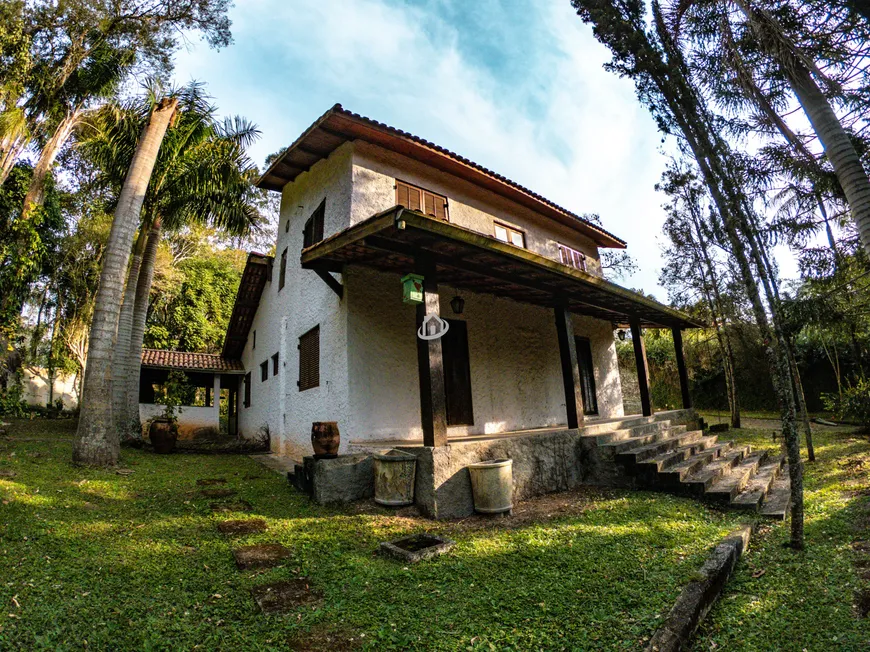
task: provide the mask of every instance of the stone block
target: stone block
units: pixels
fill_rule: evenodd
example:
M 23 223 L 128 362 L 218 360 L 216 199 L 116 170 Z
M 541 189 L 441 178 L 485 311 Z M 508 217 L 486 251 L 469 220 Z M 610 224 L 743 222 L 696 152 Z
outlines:
M 371 497 L 374 495 L 374 474 L 372 457 L 368 453 L 341 455 L 333 459 L 322 459 L 304 458 L 305 470 L 310 472 L 312 499 L 319 504 L 344 503 Z

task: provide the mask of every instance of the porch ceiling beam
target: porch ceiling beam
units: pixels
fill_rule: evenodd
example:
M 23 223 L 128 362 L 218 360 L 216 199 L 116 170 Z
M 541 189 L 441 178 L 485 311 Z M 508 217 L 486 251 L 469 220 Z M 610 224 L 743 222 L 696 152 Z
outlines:
M 339 298 L 340 301 L 343 297 L 343 284 L 336 279 L 329 271 L 320 267 L 313 268 L 313 270 Z

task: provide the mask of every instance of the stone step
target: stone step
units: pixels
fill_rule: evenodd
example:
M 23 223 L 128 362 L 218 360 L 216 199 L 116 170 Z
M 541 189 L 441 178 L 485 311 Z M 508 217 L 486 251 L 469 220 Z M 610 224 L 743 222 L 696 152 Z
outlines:
M 785 520 L 789 512 L 790 506 L 790 489 L 789 466 L 785 464 L 771 486 L 761 505 L 759 514 L 767 518 L 778 520 Z
M 695 495 L 703 495 L 712 484 L 744 459 L 751 451 L 751 446 L 734 447 L 723 455 L 715 459 L 698 470 L 684 477 L 680 486 L 682 490 L 687 491 Z
M 685 432 L 685 426 L 680 426 L 662 433 L 649 435 L 643 437 L 612 444 L 616 457 L 617 462 L 628 465 L 634 465 L 695 441 L 703 437 L 702 431 Z M 641 445 L 629 446 L 636 441 Z M 651 439 L 651 441 L 640 442 L 641 439 Z
M 604 434 L 616 430 L 629 428 L 640 425 L 652 423 L 656 420 L 654 416 L 645 417 L 634 416 L 636 417 L 630 417 L 598 423 L 593 422 L 584 424 L 582 431 L 582 435 L 593 435 Z
M 666 430 L 655 431 L 603 444 L 600 448 L 611 451 L 616 456 L 634 449 L 653 444 L 660 441 L 684 434 L 686 430 L 686 426 L 676 426 Z
M 714 436 L 703 436 L 702 431 L 694 431 L 686 434 L 694 436 L 687 445 L 681 445 L 675 449 L 666 451 L 656 456 L 637 463 L 638 469 L 646 473 L 650 472 L 661 473 L 716 445 L 718 438 Z M 695 433 L 700 433 L 695 437 Z
M 732 467 L 729 471 L 718 478 L 709 486 L 704 495 L 704 499 L 720 503 L 730 504 L 738 494 L 742 492 L 757 472 L 759 467 L 766 461 L 768 453 L 765 451 L 747 456 L 737 464 Z
M 670 422 L 666 420 L 661 421 L 655 421 L 613 430 L 608 432 L 593 435 L 598 445 L 603 445 L 608 443 L 640 436 L 647 434 L 653 434 L 667 430 L 670 426 Z
M 781 472 L 785 459 L 783 455 L 766 461 L 764 465 L 760 466 L 745 488 L 731 502 L 732 507 L 754 512 L 758 512 L 771 487 Z
M 716 443 L 701 450 L 683 460 L 663 469 L 657 474 L 656 483 L 664 488 L 672 488 L 679 487 L 687 477 L 699 471 L 712 462 L 723 457 L 733 449 L 733 442 Z

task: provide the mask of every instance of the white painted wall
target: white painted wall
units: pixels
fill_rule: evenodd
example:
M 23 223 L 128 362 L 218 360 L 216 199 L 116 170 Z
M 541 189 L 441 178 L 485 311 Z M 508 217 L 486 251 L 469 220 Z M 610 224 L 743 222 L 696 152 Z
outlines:
M 21 368 L 22 388 L 22 399 L 30 405 L 45 407 L 49 399 L 48 371 L 43 368 Z M 56 373 L 53 384 L 53 397 L 55 401 L 61 397 L 65 409 L 72 410 L 78 406 L 78 397 L 77 376 Z
M 474 425 L 449 427 L 448 435 L 485 434 L 560 425 L 567 423 L 555 322 L 553 311 L 487 295 L 459 292 L 466 301 L 463 316 L 454 316 L 448 302 L 458 291 L 442 286 L 439 292 L 442 316 L 466 321 L 468 331 Z M 351 440 L 421 438 L 418 369 L 416 355 L 415 307 L 402 304 L 400 276 L 353 267 L 345 276 L 348 307 L 348 346 L 350 394 L 350 416 L 346 433 Z M 591 338 L 599 411 L 601 417 L 622 416 L 621 392 L 611 324 L 590 318 L 576 317 L 574 334 Z
M 555 260 L 560 260 L 558 244 L 562 243 L 584 253 L 587 257 L 588 272 L 601 275 L 598 249 L 594 242 L 577 231 L 500 196 L 492 192 L 403 156 L 364 142 L 355 142 L 353 150 L 353 197 L 351 223 L 357 223 L 396 205 L 395 182 L 397 178 L 445 196 L 448 200 L 449 222 L 490 236 L 494 235 L 494 221 L 501 222 L 525 232 L 526 249 Z
M 284 188 L 275 261 L 271 282 L 267 282 L 242 357 L 242 362 L 252 378 L 251 407 L 239 406 L 239 427 L 242 435 L 252 436 L 263 427 L 269 427 L 273 451 L 299 458 L 311 452 L 310 433 L 312 421 L 338 421 L 341 430 L 347 415 L 347 371 L 346 306 L 313 271 L 301 269 L 299 262 L 303 241 L 303 228 L 306 221 L 325 197 L 324 237 L 349 227 L 350 210 L 352 145 L 348 142 Z M 298 392 L 298 337 L 320 324 L 320 387 Z M 281 254 L 286 246 L 289 252 L 285 287 L 279 290 Z M 281 377 L 272 375 L 271 356 L 279 351 Z M 260 363 L 269 361 L 269 380 L 261 381 Z M 253 331 L 257 332 L 256 349 L 253 348 Z

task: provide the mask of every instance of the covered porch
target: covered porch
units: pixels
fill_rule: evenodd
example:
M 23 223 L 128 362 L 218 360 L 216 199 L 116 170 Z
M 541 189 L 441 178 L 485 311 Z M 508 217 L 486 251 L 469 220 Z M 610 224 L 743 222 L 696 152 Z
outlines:
M 671 328 L 677 349 L 684 408 L 692 407 L 681 349 L 681 329 L 700 326 L 686 315 L 603 279 L 523 249 L 398 206 L 366 220 L 303 251 L 301 265 L 316 272 L 340 297 L 347 297 L 348 275 L 343 286 L 333 274 L 357 267 L 392 273 L 394 279 L 411 272 L 423 277 L 423 302 L 416 306 L 416 325 L 419 329 L 427 316 L 450 316 L 451 307 L 445 305 L 444 287 L 507 299 L 550 312 L 549 329 L 555 328 L 558 344 L 558 357 L 551 363 L 559 369 L 564 400 L 564 418 L 547 424 L 549 428 L 576 429 L 583 426 L 592 410 L 588 379 L 584 378 L 584 356 L 575 329 L 576 319 L 588 318 L 612 330 L 619 328 L 631 330 L 643 416 L 653 416 L 649 387 L 649 377 L 641 328 Z M 415 339 L 419 390 L 421 441 L 424 446 L 444 446 L 458 438 L 448 435 L 450 403 L 445 373 L 449 381 L 451 361 L 445 358 L 445 347 L 450 349 L 449 337 L 425 341 L 408 332 L 408 340 Z

